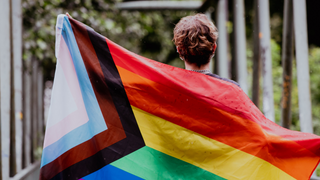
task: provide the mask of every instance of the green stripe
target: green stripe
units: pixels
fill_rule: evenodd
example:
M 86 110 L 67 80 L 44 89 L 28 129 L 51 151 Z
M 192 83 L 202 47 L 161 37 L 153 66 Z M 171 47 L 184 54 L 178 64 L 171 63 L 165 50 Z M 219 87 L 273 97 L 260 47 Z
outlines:
M 149 147 L 146 146 L 114 162 L 111 165 L 135 175 L 144 179 L 152 180 L 153 179 L 172 179 L 176 180 L 179 179 L 193 179 L 197 180 L 199 179 L 206 180 L 204 179 L 213 180 L 223 180 L 225 179 L 203 169 L 165 154 Z

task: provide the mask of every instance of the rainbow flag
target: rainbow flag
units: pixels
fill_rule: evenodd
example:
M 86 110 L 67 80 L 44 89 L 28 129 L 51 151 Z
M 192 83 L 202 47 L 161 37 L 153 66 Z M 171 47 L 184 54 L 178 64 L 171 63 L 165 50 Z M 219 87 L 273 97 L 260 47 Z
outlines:
M 58 58 L 50 110 L 47 124 L 41 164 L 40 179 L 81 179 L 85 180 L 98 179 L 152 179 L 230 179 L 289 180 L 293 179 L 304 180 L 309 178 L 320 160 L 320 137 L 316 135 L 288 130 L 277 125 L 266 118 L 237 85 L 208 76 L 163 64 L 137 55 L 123 48 L 97 33 L 89 27 L 65 15 L 59 15 L 57 23 L 56 54 Z

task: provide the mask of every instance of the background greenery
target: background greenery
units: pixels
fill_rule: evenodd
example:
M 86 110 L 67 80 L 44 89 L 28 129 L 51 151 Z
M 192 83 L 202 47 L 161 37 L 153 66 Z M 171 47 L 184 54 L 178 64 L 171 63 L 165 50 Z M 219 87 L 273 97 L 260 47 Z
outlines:
M 23 48 L 23 59 L 36 58 L 40 63 L 43 68 L 45 76 L 45 81 L 52 80 L 54 73 L 56 59 L 54 55 L 55 31 L 55 26 L 57 15 L 68 12 L 74 18 L 90 26 L 98 32 L 131 51 L 152 59 L 175 66 L 183 68 L 183 63 L 179 58 L 172 40 L 174 27 L 181 17 L 197 13 L 190 11 L 121 11 L 115 8 L 115 3 L 121 0 L 33 0 L 23 0 L 23 39 L 24 43 Z M 280 105 L 282 88 L 281 45 L 282 41 L 282 34 L 283 0 L 270 0 L 270 16 L 271 37 L 274 95 L 276 122 L 280 123 L 280 113 L 281 109 Z M 314 132 L 320 136 L 320 82 L 318 78 L 320 74 L 320 48 L 313 45 L 310 48 L 309 60 L 310 64 L 310 81 Z M 245 0 L 246 16 L 247 55 L 248 69 L 248 83 L 250 84 L 252 80 L 252 53 L 253 45 L 252 41 L 253 13 L 253 0 Z M 292 108 L 292 124 L 291 129 L 295 130 L 299 130 L 299 117 L 298 96 L 296 72 L 296 67 L 294 63 L 293 75 Z M 229 3 L 230 14 L 228 22 L 230 37 L 232 33 L 232 11 L 231 7 L 232 3 Z M 251 96 L 251 92 L 249 92 L 249 97 Z
M 189 11 L 156 11 L 150 12 L 128 11 L 120 11 L 114 7 L 116 0 L 78 0 L 74 1 L 50 0 L 23 0 L 23 21 L 24 31 L 23 35 L 24 41 L 24 53 L 23 57 L 25 60 L 34 56 L 40 61 L 45 70 L 45 76 L 47 80 L 52 80 L 56 60 L 54 54 L 55 32 L 55 26 L 57 15 L 68 12 L 72 17 L 90 26 L 98 32 L 131 51 L 158 61 L 182 67 L 182 61 L 173 61 L 178 57 L 172 42 L 172 30 L 181 17 L 191 14 L 193 13 Z

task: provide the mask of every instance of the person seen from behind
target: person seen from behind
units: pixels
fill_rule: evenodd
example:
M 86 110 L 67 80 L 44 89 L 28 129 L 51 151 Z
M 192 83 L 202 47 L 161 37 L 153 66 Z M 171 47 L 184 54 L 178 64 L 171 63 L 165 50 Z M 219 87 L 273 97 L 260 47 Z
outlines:
M 210 61 L 214 55 L 216 50 L 217 46 L 216 42 L 218 37 L 218 30 L 214 24 L 203 14 L 197 14 L 192 16 L 187 16 L 181 19 L 176 25 L 174 29 L 174 36 L 173 40 L 179 54 L 180 58 L 184 61 L 186 70 L 194 71 L 200 73 L 208 75 L 212 77 L 216 78 L 233 83 L 240 87 L 238 83 L 234 81 L 221 77 L 215 74 L 211 73 L 210 68 Z

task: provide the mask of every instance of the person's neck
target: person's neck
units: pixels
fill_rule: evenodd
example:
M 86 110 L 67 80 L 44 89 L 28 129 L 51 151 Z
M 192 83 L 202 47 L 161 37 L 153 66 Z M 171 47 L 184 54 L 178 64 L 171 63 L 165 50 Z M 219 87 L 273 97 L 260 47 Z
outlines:
M 196 70 L 194 71 L 201 70 L 210 70 L 210 68 L 209 63 L 205 64 L 206 65 L 201 65 L 200 67 L 195 64 L 193 64 L 187 63 L 185 60 L 185 69 L 188 70 Z

